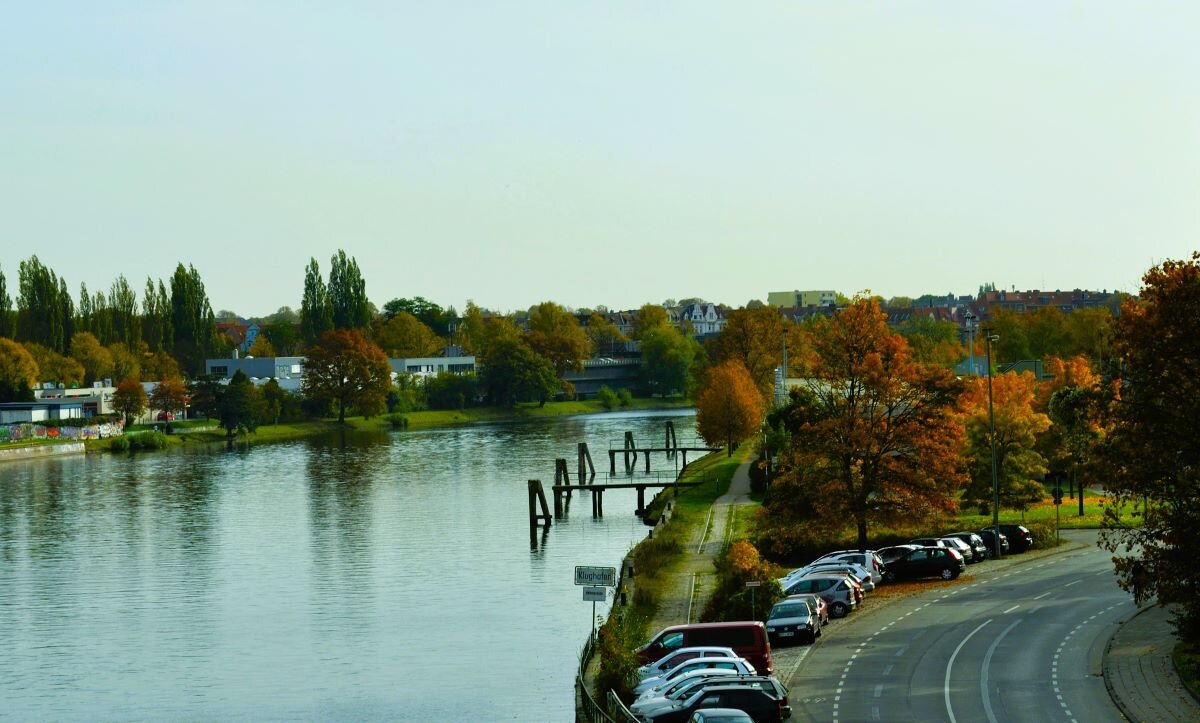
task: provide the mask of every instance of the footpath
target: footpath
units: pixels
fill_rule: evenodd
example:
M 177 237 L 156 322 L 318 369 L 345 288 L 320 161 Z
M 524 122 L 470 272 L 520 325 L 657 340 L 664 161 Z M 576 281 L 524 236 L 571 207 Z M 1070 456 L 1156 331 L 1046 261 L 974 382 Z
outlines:
M 649 631 L 651 635 L 665 627 L 697 621 L 715 590 L 715 575 L 714 560 L 724 550 L 733 532 L 735 522 L 740 514 L 748 514 L 746 507 L 751 506 L 749 473 L 751 460 L 744 460 L 736 469 L 727 492 L 712 504 L 706 526 L 696 531 L 684 552 L 684 558 L 678 570 L 667 577 L 656 614 L 649 624 Z
M 1170 609 L 1149 604 L 1123 623 L 1111 639 L 1105 651 L 1102 668 L 1105 683 L 1113 700 L 1128 720 L 1137 722 L 1182 721 L 1200 721 L 1200 704 L 1181 682 L 1170 656 L 1176 641 L 1170 621 Z

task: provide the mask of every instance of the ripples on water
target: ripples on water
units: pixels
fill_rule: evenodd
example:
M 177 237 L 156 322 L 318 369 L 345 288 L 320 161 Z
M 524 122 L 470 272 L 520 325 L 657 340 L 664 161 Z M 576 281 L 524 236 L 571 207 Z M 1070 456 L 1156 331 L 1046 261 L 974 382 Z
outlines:
M 660 443 L 665 418 L 687 428 L 688 413 L 603 415 L 401 433 L 366 433 L 229 451 L 215 449 L 130 456 L 96 455 L 0 464 L 0 719 L 247 719 L 572 720 L 574 660 L 590 626 L 591 608 L 572 581 L 574 565 L 614 565 L 646 530 L 633 515 L 635 491 L 607 493 L 604 520 L 591 520 L 588 495 L 576 493 L 569 520 L 557 521 L 536 553 L 529 552 L 526 479 L 554 480 L 554 457 L 565 457 L 574 475 L 576 442 L 588 441 L 599 474 L 607 471 L 607 447 L 629 429 L 644 443 Z M 674 469 L 658 456 L 655 469 Z

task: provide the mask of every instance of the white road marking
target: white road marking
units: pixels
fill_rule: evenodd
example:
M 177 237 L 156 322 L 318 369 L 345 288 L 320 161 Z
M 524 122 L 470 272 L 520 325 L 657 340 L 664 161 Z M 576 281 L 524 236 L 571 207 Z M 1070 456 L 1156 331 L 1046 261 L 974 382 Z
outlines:
M 1044 593 L 1033 598 L 1031 599 L 1035 600 L 1039 600 L 1050 595 L 1052 591 L 1049 591 Z
M 886 666 L 882 672 L 882 676 L 888 676 L 892 670 L 894 666 L 890 664 Z
M 880 698 L 882 694 L 883 688 L 883 684 L 876 684 L 874 691 L 874 698 Z
M 1064 585 L 1062 586 L 1065 588 L 1083 581 L 1080 579 L 1078 579 Z
M 944 680 L 944 698 L 947 711 L 951 723 L 957 723 L 957 719 L 954 716 L 950 699 L 950 682 L 952 667 L 955 660 L 958 654 L 968 641 L 980 630 L 993 620 L 989 619 L 978 626 L 961 641 L 956 648 L 947 663 Z
M 1019 604 L 1011 607 L 1003 612 L 1003 614 L 1006 614 L 1011 612 L 1019 608 L 1020 606 Z
M 1022 621 L 1018 619 L 1005 629 L 993 642 L 989 647 L 982 662 L 980 684 L 980 688 L 984 709 L 989 723 L 998 723 L 993 711 L 988 690 L 988 673 L 990 662 L 995 651 L 1001 641 L 1015 626 Z

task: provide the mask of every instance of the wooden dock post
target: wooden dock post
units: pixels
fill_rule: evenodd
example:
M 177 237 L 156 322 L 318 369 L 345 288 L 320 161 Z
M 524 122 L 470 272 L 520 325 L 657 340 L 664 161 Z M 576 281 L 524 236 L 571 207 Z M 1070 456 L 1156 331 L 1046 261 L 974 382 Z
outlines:
M 547 529 L 552 523 L 545 495 L 540 480 L 528 480 L 528 503 L 531 545 L 531 549 L 537 549 L 537 531 L 540 524 L 543 520 Z M 541 515 L 537 510 L 540 502 Z
M 624 437 L 624 458 L 626 474 L 632 474 L 636 461 L 637 454 L 635 441 L 633 436 L 633 432 L 627 430 Z
M 678 446 L 674 425 L 672 420 L 667 420 L 666 423 L 664 448 L 666 448 L 666 452 L 667 460 L 674 460 L 676 453 L 676 449 Z
M 599 487 L 591 492 L 592 504 L 592 514 L 593 518 L 603 518 L 603 488 Z
M 636 488 L 637 494 L 637 508 L 635 511 L 635 515 L 639 517 L 644 517 L 646 513 L 645 503 L 644 499 L 646 486 L 639 486 Z
M 590 484 L 595 476 L 595 471 L 588 446 L 586 442 L 580 442 L 578 445 L 578 473 L 577 478 L 580 484 Z

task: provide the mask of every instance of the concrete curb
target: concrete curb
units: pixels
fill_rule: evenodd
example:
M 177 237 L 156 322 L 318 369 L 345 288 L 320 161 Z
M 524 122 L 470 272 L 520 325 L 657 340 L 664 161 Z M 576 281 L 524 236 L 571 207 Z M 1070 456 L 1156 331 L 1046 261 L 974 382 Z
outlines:
M 1101 667 L 1103 681 L 1111 699 L 1127 720 L 1136 720 L 1127 705 L 1118 694 L 1112 682 L 1112 675 L 1110 671 L 1111 661 L 1110 655 L 1112 646 L 1116 636 L 1124 626 L 1138 616 L 1152 609 L 1153 605 L 1146 605 L 1120 621 L 1107 640 L 1102 657 L 1102 663 Z

